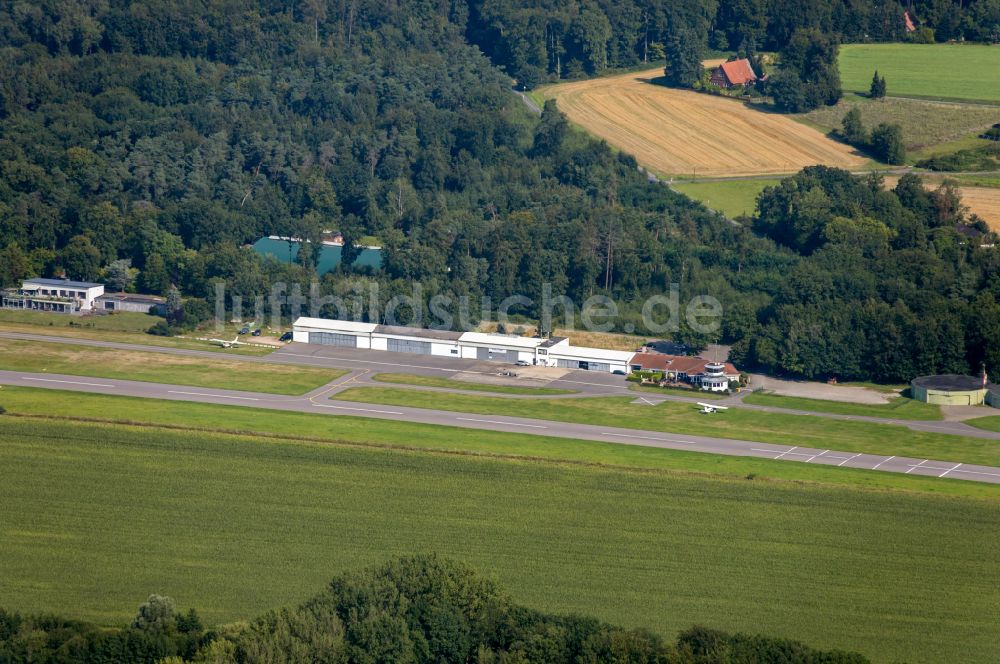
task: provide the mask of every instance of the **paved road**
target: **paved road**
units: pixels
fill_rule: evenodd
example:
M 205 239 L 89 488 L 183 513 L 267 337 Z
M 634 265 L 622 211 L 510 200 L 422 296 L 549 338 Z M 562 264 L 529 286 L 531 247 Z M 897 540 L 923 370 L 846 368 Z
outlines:
M 456 373 L 494 375 L 500 368 L 509 366 L 502 363 L 345 348 L 304 344 L 290 344 L 268 355 L 260 356 L 227 354 L 223 351 L 198 350 L 26 333 L 0 332 L 0 338 L 40 341 L 142 352 L 153 352 L 218 360 L 222 358 L 249 362 L 320 367 L 377 372 L 395 372 L 442 377 L 453 377 Z M 579 396 L 635 396 L 636 402 L 654 405 L 667 401 L 696 403 L 699 397 L 633 392 L 619 375 L 582 371 L 570 371 L 564 375 L 544 385 L 548 387 L 576 390 Z M 811 411 L 745 404 L 737 397 L 718 402 L 726 406 L 762 411 L 905 426 L 911 430 L 995 440 L 1000 440 L 1000 433 L 979 429 L 960 422 L 903 420 L 891 418 L 841 415 Z M 427 389 L 399 384 L 392 384 L 397 389 Z M 456 381 L 455 392 L 461 392 L 461 383 Z
M 329 400 L 331 393 L 357 379 L 361 372 L 354 372 L 304 396 L 294 397 L 216 389 L 64 375 L 0 371 L 0 384 L 103 394 L 230 405 L 332 415 L 346 415 L 474 429 L 517 433 L 738 456 L 763 458 L 936 477 L 942 477 L 1000 484 L 1000 468 L 936 460 L 865 454 L 727 439 L 520 418 L 469 414 L 395 406 L 370 406 L 360 403 Z

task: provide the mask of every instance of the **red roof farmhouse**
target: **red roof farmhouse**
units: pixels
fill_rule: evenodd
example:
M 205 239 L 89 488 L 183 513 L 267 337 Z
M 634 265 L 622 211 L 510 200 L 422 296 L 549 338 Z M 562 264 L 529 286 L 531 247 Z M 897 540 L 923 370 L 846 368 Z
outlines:
M 711 83 L 719 87 L 728 88 L 742 85 L 745 87 L 751 85 L 756 82 L 758 78 L 753 69 L 748 59 L 741 59 L 724 63 L 714 70 L 711 76 Z

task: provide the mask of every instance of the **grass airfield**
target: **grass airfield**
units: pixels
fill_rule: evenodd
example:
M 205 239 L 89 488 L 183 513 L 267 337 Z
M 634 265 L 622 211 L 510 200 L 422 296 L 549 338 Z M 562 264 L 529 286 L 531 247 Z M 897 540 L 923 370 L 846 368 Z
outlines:
M 682 473 L 342 445 L 250 435 L 4 417 L 0 419 L 0 501 L 5 507 L 0 554 L 0 596 L 23 611 L 52 611 L 111 624 L 128 619 L 122 609 L 154 592 L 169 594 L 183 606 L 194 605 L 210 625 L 235 620 L 308 597 L 336 572 L 415 552 L 437 552 L 464 560 L 494 576 L 521 601 L 545 610 L 589 613 L 620 624 L 646 627 L 667 637 L 694 622 L 737 631 L 776 633 L 827 648 L 857 649 L 878 661 L 988 661 L 1000 639 L 1000 569 L 993 544 L 1000 535 L 998 495 L 970 498 L 793 482 L 732 479 Z

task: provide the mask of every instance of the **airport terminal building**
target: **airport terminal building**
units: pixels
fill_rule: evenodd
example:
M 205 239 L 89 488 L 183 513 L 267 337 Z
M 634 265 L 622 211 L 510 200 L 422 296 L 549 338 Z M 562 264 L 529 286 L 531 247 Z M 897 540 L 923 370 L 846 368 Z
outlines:
M 448 357 L 513 363 L 526 362 L 534 365 L 606 372 L 628 372 L 633 352 L 571 346 L 566 338 L 558 337 L 546 339 L 476 332 L 458 332 L 337 320 L 302 317 L 293 323 L 293 342 Z

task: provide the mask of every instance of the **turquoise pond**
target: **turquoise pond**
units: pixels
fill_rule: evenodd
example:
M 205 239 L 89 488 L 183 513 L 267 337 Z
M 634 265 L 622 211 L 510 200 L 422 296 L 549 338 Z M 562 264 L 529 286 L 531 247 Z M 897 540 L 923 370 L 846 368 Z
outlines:
M 260 254 L 266 256 L 272 256 L 278 260 L 285 263 L 293 261 L 297 255 L 300 243 L 265 237 L 252 244 L 253 248 Z M 336 268 L 341 263 L 342 246 L 323 245 L 318 264 L 318 274 L 322 275 Z M 377 269 L 381 268 L 381 249 L 363 249 L 353 265 L 371 267 Z

